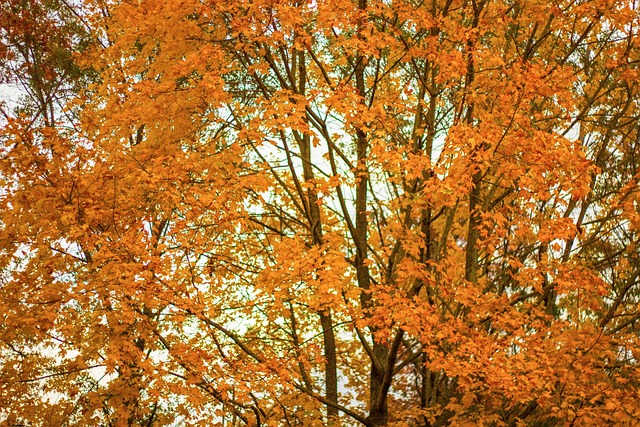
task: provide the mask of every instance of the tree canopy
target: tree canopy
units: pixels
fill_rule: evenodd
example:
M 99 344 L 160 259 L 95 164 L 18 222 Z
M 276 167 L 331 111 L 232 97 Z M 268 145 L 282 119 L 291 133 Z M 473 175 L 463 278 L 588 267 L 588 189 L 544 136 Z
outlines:
M 640 17 L 636 0 L 137 0 L 0 0 L 0 83 L 20 89 L 20 99 L 0 105 L 0 424 L 10 426 L 361 426 L 370 427 L 634 425 L 640 417 Z

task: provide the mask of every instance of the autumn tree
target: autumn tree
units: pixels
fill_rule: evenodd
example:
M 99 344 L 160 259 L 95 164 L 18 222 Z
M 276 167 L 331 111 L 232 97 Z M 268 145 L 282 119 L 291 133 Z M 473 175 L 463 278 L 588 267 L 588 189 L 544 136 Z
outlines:
M 13 112 L 3 106 L 0 239 L 0 421 L 10 425 L 175 426 L 179 425 L 548 426 L 632 425 L 640 416 L 639 347 L 640 295 L 640 122 L 640 16 L 635 1 L 599 0 L 510 1 L 494 0 L 142 1 L 135 2 L 3 0 L 0 47 L 6 78 L 21 86 L 26 105 Z

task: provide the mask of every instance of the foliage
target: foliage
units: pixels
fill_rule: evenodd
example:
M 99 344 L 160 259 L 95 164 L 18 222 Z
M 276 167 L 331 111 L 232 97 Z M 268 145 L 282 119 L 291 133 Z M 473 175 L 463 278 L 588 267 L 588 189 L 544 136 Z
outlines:
M 141 0 L 136 2 L 1 0 L 0 52 L 7 81 L 20 85 L 25 96 L 16 112 L 3 107 L 0 212 L 0 421 L 8 425 L 176 426 L 180 425 L 549 426 L 632 425 L 640 416 L 639 347 L 640 295 L 640 122 L 640 16 L 635 2 L 612 0 L 431 0 L 284 1 Z

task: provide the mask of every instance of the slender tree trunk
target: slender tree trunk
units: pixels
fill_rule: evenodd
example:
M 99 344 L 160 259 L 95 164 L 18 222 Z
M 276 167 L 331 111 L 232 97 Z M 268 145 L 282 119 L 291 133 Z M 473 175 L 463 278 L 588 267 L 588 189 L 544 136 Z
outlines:
M 338 387 L 336 346 L 333 322 L 330 308 L 323 312 L 319 313 L 323 336 L 325 363 L 325 396 L 329 401 L 338 403 Z M 317 193 L 311 185 L 306 194 L 310 225 L 310 231 L 314 245 L 323 245 L 321 216 Z M 299 145 L 302 163 L 304 180 L 311 183 L 314 177 L 311 154 L 311 139 L 309 135 L 298 135 L 296 139 Z M 306 60 L 304 52 L 299 51 L 292 56 L 297 59 L 298 91 L 304 95 L 306 88 Z M 338 409 L 330 405 L 326 405 L 327 418 L 330 423 L 332 419 L 337 419 L 339 415 Z
M 360 128 L 356 130 L 356 150 L 357 162 L 356 169 L 355 232 L 354 241 L 356 249 L 355 260 L 357 281 L 361 291 L 361 304 L 365 312 L 373 309 L 373 304 L 370 289 L 370 272 L 367 264 L 368 250 L 368 233 L 367 200 L 368 177 L 367 162 L 369 142 L 365 131 Z M 372 345 L 373 358 L 370 370 L 370 381 L 369 414 L 367 418 L 371 426 L 379 426 L 386 425 L 388 421 L 388 406 L 387 397 L 388 389 L 385 384 L 387 374 L 385 363 L 390 349 L 383 343 L 377 342 L 374 338 Z M 359 54 L 355 59 L 355 68 L 354 73 L 357 91 L 360 97 L 362 105 L 366 106 L 366 82 L 365 77 L 366 57 Z M 366 9 L 367 5 L 366 0 L 358 0 L 358 7 L 363 13 Z M 358 38 L 365 38 L 361 33 L 362 25 L 358 29 Z
M 481 206 L 480 199 L 480 194 L 482 175 L 483 173 L 478 166 L 472 177 L 472 188 L 469 195 L 469 222 L 467 236 L 465 267 L 465 279 L 470 282 L 477 282 L 478 258 L 477 241 L 479 236 L 480 214 L 477 207 Z M 475 45 L 470 39 L 467 43 L 467 71 L 465 81 L 465 92 L 470 93 L 475 76 L 475 61 L 474 57 Z M 486 0 L 480 2 L 472 1 L 473 11 L 472 29 L 478 26 L 480 14 L 486 2 Z M 474 122 L 474 105 L 471 101 L 467 107 L 465 119 L 468 126 L 473 126 Z M 484 142 L 480 142 L 479 150 L 483 150 L 488 148 Z M 475 151 L 473 151 L 471 161 L 475 163 Z

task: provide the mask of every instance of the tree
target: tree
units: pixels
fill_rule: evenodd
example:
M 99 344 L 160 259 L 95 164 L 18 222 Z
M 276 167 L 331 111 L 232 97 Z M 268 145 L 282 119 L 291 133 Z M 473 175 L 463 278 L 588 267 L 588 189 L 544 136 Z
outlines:
M 8 425 L 236 425 L 493 426 L 630 425 L 640 416 L 638 370 L 640 192 L 639 187 L 639 17 L 636 2 L 608 0 L 529 2 L 494 0 L 380 0 L 294 2 L 265 0 L 227 2 L 142 0 L 138 2 L 5 2 L 1 51 L 35 107 L 6 113 L 2 136 L 1 252 L 0 415 Z M 55 36 L 33 40 L 33 25 L 45 25 Z M 6 22 L 31 22 L 16 29 Z

